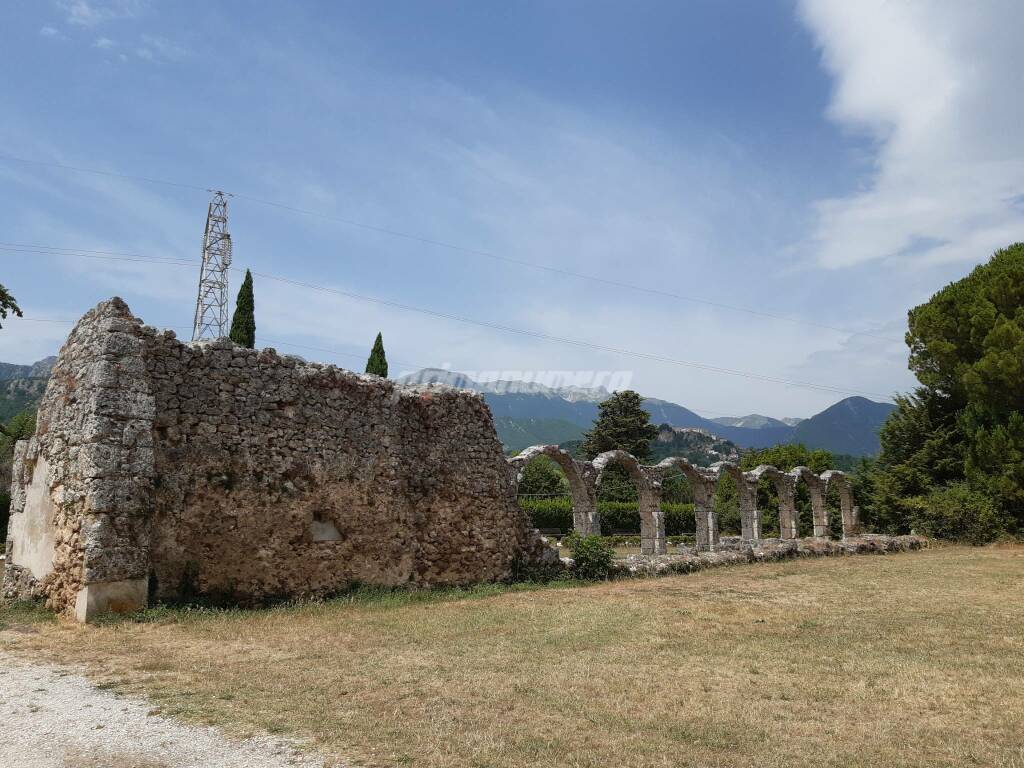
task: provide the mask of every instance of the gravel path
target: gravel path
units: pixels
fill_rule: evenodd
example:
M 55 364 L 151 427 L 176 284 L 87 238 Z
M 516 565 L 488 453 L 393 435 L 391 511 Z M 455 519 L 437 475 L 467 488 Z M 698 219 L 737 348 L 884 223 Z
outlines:
M 149 715 L 153 706 L 140 698 L 121 696 L 95 687 L 84 677 L 55 667 L 33 664 L 0 653 L 0 766 L 32 768 L 324 768 L 323 760 L 300 753 L 283 741 L 267 738 L 233 741 L 211 728 L 191 727 L 157 715 Z

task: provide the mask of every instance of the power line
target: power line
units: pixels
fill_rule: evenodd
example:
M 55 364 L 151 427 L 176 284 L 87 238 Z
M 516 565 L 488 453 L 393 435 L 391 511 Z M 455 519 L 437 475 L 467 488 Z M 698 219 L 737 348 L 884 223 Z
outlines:
M 365 223 L 332 214 L 308 210 L 279 202 L 239 193 L 232 193 L 235 198 L 301 215 L 319 218 L 370 231 L 473 256 L 479 256 L 506 263 L 610 286 L 752 315 L 805 326 L 823 329 L 852 336 L 865 336 L 883 341 L 901 343 L 902 340 L 869 331 L 858 331 L 800 319 L 756 309 L 739 306 L 586 273 L 561 268 L 460 245 L 394 229 Z M 27 159 L 0 153 L 0 159 L 61 169 L 194 190 L 208 190 L 207 187 L 101 170 L 85 168 L 54 162 Z
M 748 379 L 825 392 L 860 395 L 890 399 L 889 395 L 843 388 L 831 385 L 800 381 L 718 366 L 651 353 L 643 352 L 540 332 L 411 305 L 400 302 L 369 296 L 262 272 L 252 271 L 254 276 L 302 288 L 430 316 L 533 338 L 642 359 L 744 378 Z M 125 257 L 94 254 L 48 253 L 44 255 L 69 256 L 82 256 L 99 259 L 120 259 Z M 193 267 L 195 262 L 182 262 L 181 266 Z

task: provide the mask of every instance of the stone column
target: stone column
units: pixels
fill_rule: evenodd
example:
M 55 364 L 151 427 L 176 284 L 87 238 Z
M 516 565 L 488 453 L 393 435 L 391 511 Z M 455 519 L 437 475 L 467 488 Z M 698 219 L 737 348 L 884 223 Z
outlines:
M 796 479 L 786 475 L 780 475 L 775 477 L 775 485 L 778 498 L 779 507 L 780 537 L 784 540 L 798 539 L 798 514 L 795 504 L 795 493 Z
M 699 477 L 692 474 L 687 476 L 693 493 L 696 534 L 696 550 L 701 551 L 715 551 L 719 542 L 719 533 L 717 515 L 713 508 L 713 499 L 716 477 Z
M 601 535 L 601 523 L 597 503 L 596 477 L 597 473 L 591 462 L 574 461 L 575 478 L 566 472 L 569 482 L 572 499 L 574 526 L 574 531 L 582 536 L 593 535 Z
M 667 553 L 667 539 L 665 531 L 664 515 L 661 509 L 661 501 L 662 489 L 660 478 L 651 477 L 645 470 L 638 485 L 641 525 L 641 554 L 662 555 Z
M 734 476 L 738 490 L 739 505 L 741 518 L 741 536 L 746 541 L 758 541 L 761 537 L 761 526 L 760 513 L 757 507 L 757 491 L 758 483 L 756 479 L 751 479 L 740 473 L 735 473 Z
M 829 538 L 829 521 L 828 510 L 825 503 L 825 494 L 823 489 L 820 484 L 807 483 L 811 501 L 813 524 L 813 536 L 819 538 Z

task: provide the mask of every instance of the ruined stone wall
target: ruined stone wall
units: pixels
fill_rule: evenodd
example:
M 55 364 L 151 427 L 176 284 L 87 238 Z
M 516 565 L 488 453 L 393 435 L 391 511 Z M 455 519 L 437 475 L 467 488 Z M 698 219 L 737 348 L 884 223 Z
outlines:
M 64 347 L 40 410 L 38 432 L 17 463 L 10 545 L 16 550 L 39 523 L 55 537 L 52 571 L 26 574 L 26 558 L 8 557 L 7 592 L 44 592 L 53 607 L 86 617 L 111 603 L 206 596 L 240 602 L 331 593 L 352 584 L 458 584 L 507 578 L 515 561 L 549 560 L 555 555 L 540 543 L 517 504 L 490 414 L 480 395 L 441 387 L 399 387 L 388 381 L 278 355 L 274 350 L 251 351 L 225 341 L 184 345 L 171 334 L 144 327 L 118 298 L 102 303 L 83 318 Z

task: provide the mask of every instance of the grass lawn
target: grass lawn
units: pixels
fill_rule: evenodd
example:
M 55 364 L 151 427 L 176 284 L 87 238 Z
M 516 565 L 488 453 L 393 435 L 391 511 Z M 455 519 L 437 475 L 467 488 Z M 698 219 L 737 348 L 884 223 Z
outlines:
M 139 620 L 84 627 L 51 620 L 37 610 L 0 609 L 0 648 L 20 655 L 81 665 L 104 686 L 147 695 L 165 713 L 243 733 L 259 729 L 309 739 L 323 751 L 361 764 L 436 766 L 1016 766 L 1024 768 L 1024 546 L 978 549 L 948 547 L 907 554 L 817 559 L 719 569 L 686 576 L 540 589 L 484 588 L 467 593 L 368 595 L 304 606 L 218 613 L 154 610 Z

